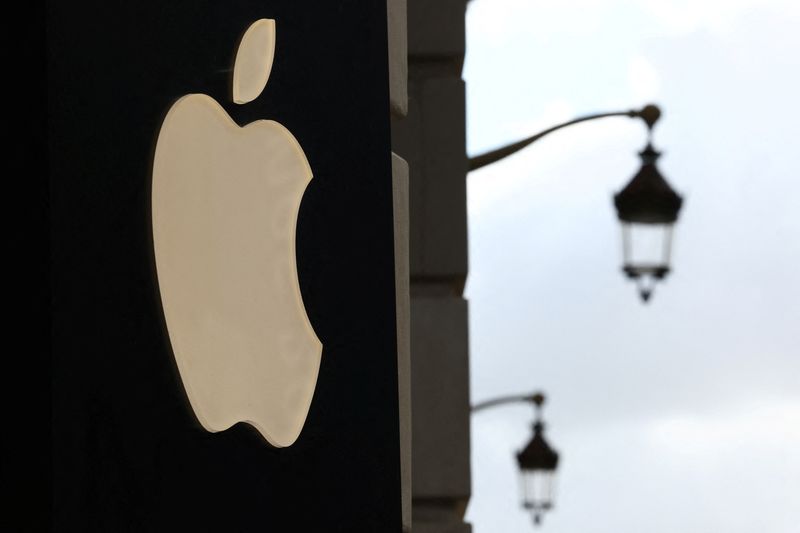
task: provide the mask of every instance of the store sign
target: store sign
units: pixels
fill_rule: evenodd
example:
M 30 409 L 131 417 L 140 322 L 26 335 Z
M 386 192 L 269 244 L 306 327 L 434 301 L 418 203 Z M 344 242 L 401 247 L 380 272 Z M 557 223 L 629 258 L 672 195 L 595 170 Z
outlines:
M 46 3 L 47 170 L 50 184 L 52 328 L 52 386 L 53 523 L 56 531 L 401 531 L 400 460 L 393 213 L 386 4 L 369 0 L 322 2 L 307 0 L 93 0 Z
M 174 356 L 194 413 L 207 431 L 219 432 L 238 422 L 249 422 L 275 447 L 291 446 L 303 427 L 316 384 L 322 347 L 307 317 L 298 280 L 295 249 L 297 219 L 302 197 L 313 174 L 302 148 L 286 127 L 276 121 L 258 120 L 240 128 L 214 99 L 202 93 L 181 97 L 169 110 L 159 133 L 153 165 L 152 204 L 153 238 L 161 299 Z M 262 19 L 251 25 L 240 42 L 233 71 L 233 100 L 243 105 L 257 98 L 267 83 L 275 49 L 275 20 Z

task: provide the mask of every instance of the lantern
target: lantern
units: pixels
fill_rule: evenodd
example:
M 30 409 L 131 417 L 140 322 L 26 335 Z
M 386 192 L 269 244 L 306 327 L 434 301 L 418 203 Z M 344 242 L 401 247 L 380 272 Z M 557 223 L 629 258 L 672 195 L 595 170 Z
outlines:
M 613 198 L 619 219 L 622 225 L 623 272 L 638 285 L 640 296 L 644 302 L 649 301 L 655 284 L 666 277 L 670 270 L 670 262 L 673 226 L 677 219 L 682 203 L 682 198 L 670 186 L 657 169 L 656 162 L 660 155 L 649 142 L 644 150 L 639 154 L 642 160 L 642 167 L 626 186 Z
M 534 524 L 539 525 L 544 512 L 549 511 L 554 506 L 555 486 L 555 475 L 558 462 L 558 453 L 549 446 L 544 437 L 544 425 L 541 419 L 540 409 L 544 399 L 544 395 L 537 395 L 533 398 L 537 408 L 537 418 L 533 426 L 533 436 L 530 442 L 517 455 L 517 460 L 520 470 L 521 491 L 522 507 L 532 513 Z

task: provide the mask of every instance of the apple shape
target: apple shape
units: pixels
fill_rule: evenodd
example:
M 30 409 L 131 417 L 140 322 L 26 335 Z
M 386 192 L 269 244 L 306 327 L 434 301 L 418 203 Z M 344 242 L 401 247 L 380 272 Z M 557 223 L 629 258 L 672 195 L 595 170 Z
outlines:
M 293 444 L 302 430 L 316 385 L 323 347 L 307 318 L 298 281 L 295 251 L 296 228 L 300 202 L 313 173 L 299 143 L 285 127 L 275 121 L 259 120 L 240 128 L 214 99 L 204 94 L 189 94 L 176 101 L 165 117 L 158 136 L 152 171 L 152 225 L 157 277 L 166 326 L 177 366 L 192 408 L 203 428 L 216 433 L 242 421 L 253 425 L 272 446 L 283 447 Z M 250 102 L 261 93 L 269 76 L 275 44 L 275 21 L 262 19 L 249 26 L 239 46 L 234 66 L 233 99 L 238 103 Z

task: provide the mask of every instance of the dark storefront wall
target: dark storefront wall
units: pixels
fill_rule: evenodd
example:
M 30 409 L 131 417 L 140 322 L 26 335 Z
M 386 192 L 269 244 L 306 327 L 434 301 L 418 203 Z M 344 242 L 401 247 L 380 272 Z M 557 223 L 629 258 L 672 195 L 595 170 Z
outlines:
M 47 15 L 48 127 L 52 235 L 53 415 L 53 517 L 56 531 L 400 531 L 400 492 L 392 207 L 389 147 L 385 4 L 380 2 L 214 1 L 50 2 Z M 274 450 L 252 427 L 242 423 L 216 435 L 205 431 L 195 419 L 177 372 L 164 325 L 155 275 L 150 223 L 150 176 L 154 144 L 164 115 L 179 96 L 200 92 L 215 98 L 240 126 L 265 117 L 283 123 L 301 143 L 314 174 L 300 209 L 297 238 L 299 280 L 308 315 L 324 347 L 317 387 L 304 429 L 292 447 Z M 238 38 L 258 18 L 276 19 L 278 45 L 267 89 L 254 102 L 241 106 L 230 103 L 229 77 Z

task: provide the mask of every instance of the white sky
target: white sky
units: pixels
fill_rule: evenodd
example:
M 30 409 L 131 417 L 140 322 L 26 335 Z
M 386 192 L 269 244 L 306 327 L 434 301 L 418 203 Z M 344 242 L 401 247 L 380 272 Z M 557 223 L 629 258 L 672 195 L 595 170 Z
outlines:
M 557 508 L 545 517 L 542 531 L 557 533 L 797 533 L 800 529 L 800 70 L 800 2 L 769 0 L 558 0 L 472 0 L 467 19 L 468 147 L 472 154 L 527 136 L 549 125 L 586 113 L 638 107 L 652 99 L 665 111 L 654 138 L 663 153 L 660 169 L 686 200 L 676 231 L 672 273 L 645 308 L 619 270 L 619 231 L 610 197 L 635 173 L 646 134 L 640 122 L 624 118 L 608 119 L 561 131 L 505 161 L 472 174 L 469 180 L 470 272 L 466 293 L 470 301 L 472 400 L 542 388 L 550 395 L 545 411 L 550 442 L 562 453 Z M 532 531 L 530 516 L 518 508 L 517 471 L 512 454 L 529 439 L 531 409 L 521 406 L 487 411 L 472 418 L 473 496 L 466 516 L 477 533 Z

